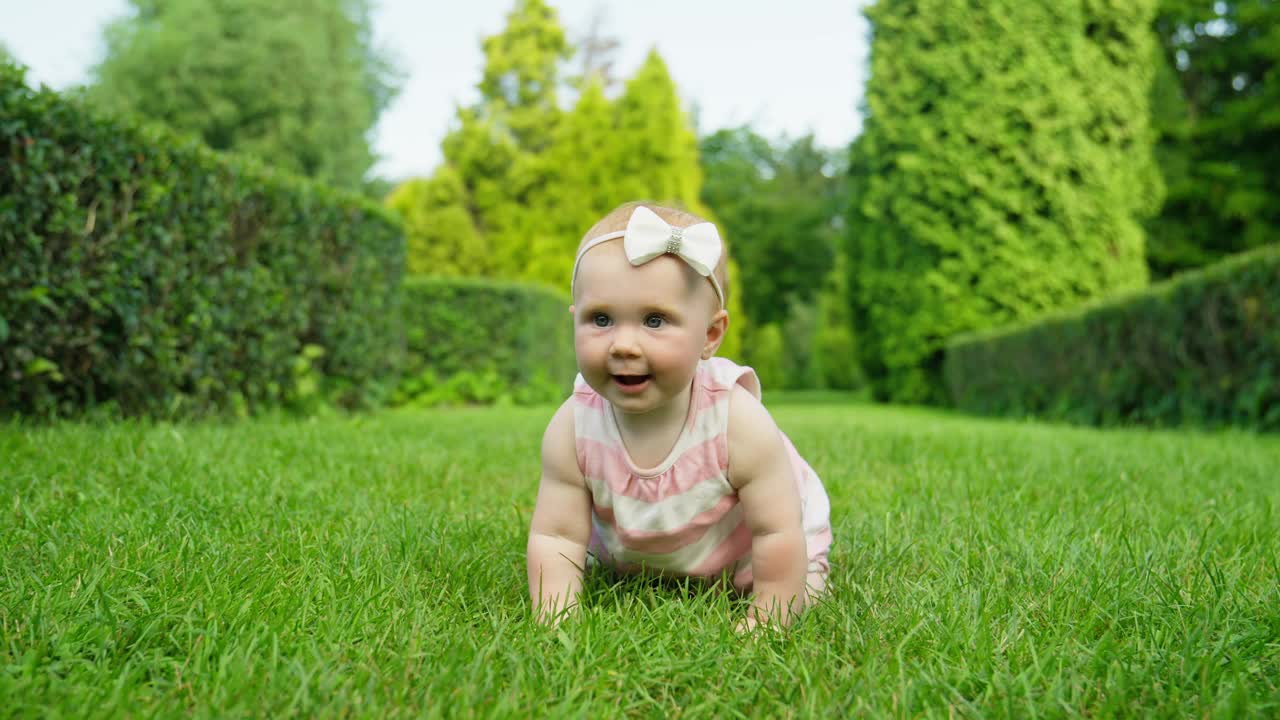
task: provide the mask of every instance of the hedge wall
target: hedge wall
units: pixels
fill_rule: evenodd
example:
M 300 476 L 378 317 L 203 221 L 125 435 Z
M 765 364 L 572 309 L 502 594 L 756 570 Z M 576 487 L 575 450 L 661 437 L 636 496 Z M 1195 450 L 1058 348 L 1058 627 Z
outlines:
M 402 233 L 395 218 L 375 204 L 273 171 L 250 159 L 217 154 L 191 139 L 126 119 L 102 117 L 50 91 L 28 89 L 21 70 L 0 63 L 0 365 L 0 414 L 70 415 L 94 404 L 113 403 L 125 414 L 186 414 L 242 410 L 296 400 L 302 386 L 315 386 L 315 372 L 324 375 L 334 401 L 359 405 L 394 373 L 400 339 L 399 292 L 404 253 Z
M 413 277 L 405 279 L 403 313 L 407 340 L 404 378 L 396 397 L 399 402 L 430 405 L 456 403 L 512 401 L 522 403 L 550 402 L 566 398 L 576 373 L 572 324 L 568 311 L 571 298 L 555 289 L 540 285 L 462 278 Z
M 1234 425 L 1280 431 L 1280 246 L 1270 246 L 1170 280 L 1145 291 L 1048 318 L 1039 323 L 956 338 L 946 352 L 945 375 L 956 405 L 964 410 L 990 414 L 1035 415 L 1098 424 L 1124 423 Z

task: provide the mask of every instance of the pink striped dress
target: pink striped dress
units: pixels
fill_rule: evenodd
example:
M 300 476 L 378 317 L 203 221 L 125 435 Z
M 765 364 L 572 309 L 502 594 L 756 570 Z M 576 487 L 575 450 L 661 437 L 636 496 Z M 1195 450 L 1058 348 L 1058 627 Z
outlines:
M 610 405 L 579 376 L 573 391 L 577 458 L 592 497 L 591 558 L 624 572 L 651 571 L 680 576 L 716 577 L 728 573 L 736 587 L 746 590 L 752 586 L 751 555 L 752 537 L 737 496 L 727 476 L 729 462 L 727 436 L 730 397 L 734 384 L 741 384 L 759 399 L 760 387 L 755 371 L 719 357 L 700 362 L 693 381 L 691 408 L 686 424 L 668 457 L 654 469 L 637 468 L 626 451 Z M 810 574 L 828 572 L 827 555 L 832 539 L 829 521 L 829 502 L 821 481 L 783 433 L 782 438 L 800 495 Z

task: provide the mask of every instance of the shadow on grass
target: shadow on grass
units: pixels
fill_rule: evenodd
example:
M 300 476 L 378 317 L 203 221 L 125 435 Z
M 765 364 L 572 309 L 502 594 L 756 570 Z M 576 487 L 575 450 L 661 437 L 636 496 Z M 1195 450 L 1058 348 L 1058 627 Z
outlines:
M 585 605 L 602 610 L 608 610 L 640 604 L 651 609 L 671 601 L 730 606 L 738 605 L 747 606 L 750 597 L 734 588 L 727 575 L 722 578 L 706 578 L 665 576 L 655 573 L 631 574 L 621 573 L 603 565 L 596 565 L 587 569 L 583 579 L 582 599 Z

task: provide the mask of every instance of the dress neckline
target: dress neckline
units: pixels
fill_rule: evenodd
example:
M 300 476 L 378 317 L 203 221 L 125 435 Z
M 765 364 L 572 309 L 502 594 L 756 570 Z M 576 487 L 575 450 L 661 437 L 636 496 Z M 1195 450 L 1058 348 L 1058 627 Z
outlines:
M 641 468 L 636 464 L 627 448 L 614 412 L 613 405 L 603 398 L 607 413 L 607 426 L 611 434 L 616 438 L 629 471 L 634 475 L 641 478 L 650 478 L 658 476 L 670 469 L 681 453 L 682 442 L 692 427 L 695 414 L 694 409 L 696 401 L 695 394 L 697 390 L 699 376 L 696 371 L 690 387 L 689 401 L 684 422 L 665 458 L 652 468 Z

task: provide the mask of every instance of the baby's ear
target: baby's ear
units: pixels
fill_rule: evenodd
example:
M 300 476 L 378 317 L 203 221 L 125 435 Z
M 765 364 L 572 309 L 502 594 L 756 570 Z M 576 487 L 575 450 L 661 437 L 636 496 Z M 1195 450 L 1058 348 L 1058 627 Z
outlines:
M 726 336 L 729 319 L 727 310 L 721 309 L 712 317 L 707 329 L 706 340 L 701 358 L 705 360 L 713 357 Z
M 573 315 L 575 312 L 576 306 L 574 305 L 570 305 L 568 309 L 569 314 Z

